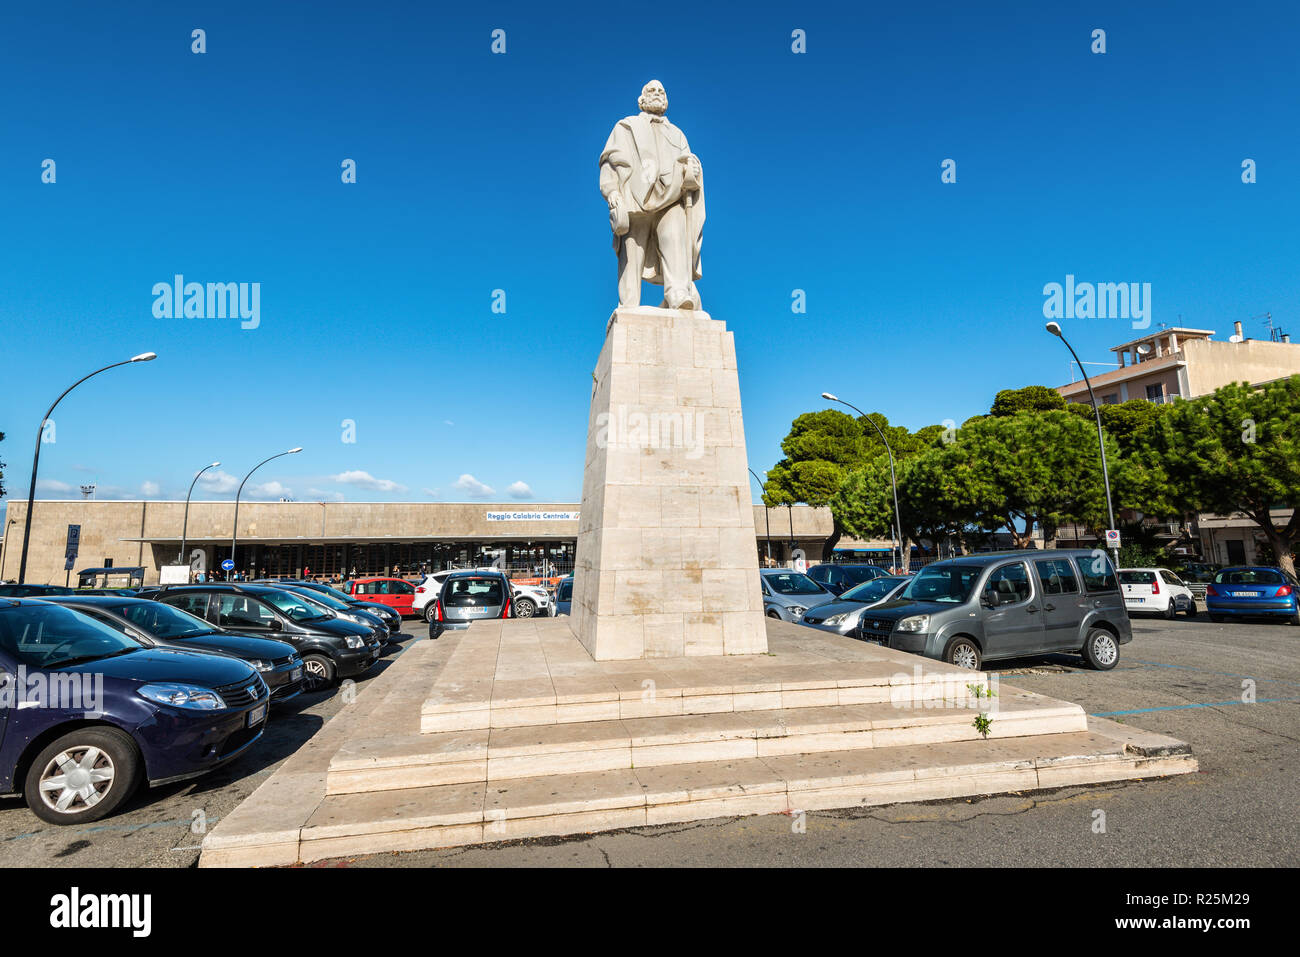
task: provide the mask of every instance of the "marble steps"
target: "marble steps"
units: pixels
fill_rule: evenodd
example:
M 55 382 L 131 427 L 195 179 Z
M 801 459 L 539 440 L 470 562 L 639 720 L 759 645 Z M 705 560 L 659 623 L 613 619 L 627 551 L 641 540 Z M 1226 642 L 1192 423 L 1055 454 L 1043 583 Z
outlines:
M 1186 773 L 1198 768 L 1189 748 L 1180 741 L 1090 717 L 1086 730 L 1024 736 L 781 755 L 607 770 L 352 793 L 327 793 L 298 832 L 296 858 L 304 862 L 357 854 L 434 848 L 756 814 L 783 814 L 1022 791 Z
M 386 733 L 380 734 L 359 727 L 331 758 L 326 781 L 326 794 L 501 781 L 511 779 L 799 754 L 875 749 L 980 739 L 974 720 L 981 712 L 991 715 L 990 740 L 1085 731 L 1086 715 L 1077 705 L 1005 687 L 995 699 L 951 701 L 928 698 L 910 703 L 879 702 L 647 717 L 427 733 L 396 733 L 387 721 L 378 722 Z

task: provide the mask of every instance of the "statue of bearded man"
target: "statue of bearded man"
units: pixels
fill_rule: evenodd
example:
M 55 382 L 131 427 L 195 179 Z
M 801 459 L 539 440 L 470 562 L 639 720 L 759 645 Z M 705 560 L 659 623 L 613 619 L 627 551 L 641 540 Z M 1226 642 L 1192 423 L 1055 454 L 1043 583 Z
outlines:
M 701 277 L 700 253 L 705 215 L 701 163 L 689 148 L 685 134 L 666 119 L 668 100 L 663 85 L 654 79 L 643 87 L 638 103 L 640 114 L 624 118 L 613 128 L 600 158 L 600 191 L 607 201 L 618 260 L 618 289 L 620 306 L 639 306 L 642 280 L 664 286 L 664 307 L 678 309 L 698 309 L 701 303 L 693 280 Z

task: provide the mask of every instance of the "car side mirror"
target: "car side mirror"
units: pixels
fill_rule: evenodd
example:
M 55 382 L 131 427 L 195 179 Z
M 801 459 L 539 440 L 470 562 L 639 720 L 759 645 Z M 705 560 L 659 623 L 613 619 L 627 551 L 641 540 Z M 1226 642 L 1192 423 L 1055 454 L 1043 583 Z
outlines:
M 985 590 L 981 596 L 981 603 L 984 607 L 993 608 L 1000 604 L 1001 595 L 997 592 L 992 590 Z
M 282 622 L 278 619 L 272 619 L 269 626 L 272 631 L 283 631 L 283 626 Z

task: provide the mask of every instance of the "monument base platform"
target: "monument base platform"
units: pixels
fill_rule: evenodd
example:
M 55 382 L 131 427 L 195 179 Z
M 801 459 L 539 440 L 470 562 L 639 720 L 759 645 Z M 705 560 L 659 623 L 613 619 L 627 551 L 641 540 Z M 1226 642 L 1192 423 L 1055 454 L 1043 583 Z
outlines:
M 769 622 L 767 655 L 595 661 L 560 618 L 481 622 L 436 641 L 417 641 L 205 838 L 200 866 L 274 865 L 349 856 L 635 827 L 720 817 L 874 805 L 1047 788 L 1195 771 L 1198 763 L 1183 742 L 1085 715 L 1077 705 L 1001 686 L 991 698 L 987 675 L 777 621 Z M 986 739 L 975 725 L 981 714 L 989 719 Z

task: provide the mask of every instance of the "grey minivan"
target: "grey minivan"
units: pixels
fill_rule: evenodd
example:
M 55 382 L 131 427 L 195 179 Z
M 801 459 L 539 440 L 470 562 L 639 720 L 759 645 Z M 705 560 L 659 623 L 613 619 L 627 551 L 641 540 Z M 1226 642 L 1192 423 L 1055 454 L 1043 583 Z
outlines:
M 1131 626 L 1114 568 L 1104 552 L 1079 549 L 1060 549 L 976 554 L 933 563 L 920 571 L 897 599 L 875 607 L 862 616 L 858 638 L 978 670 L 984 661 L 1059 652 L 1080 654 L 1093 669 L 1110 670 L 1119 660 L 1119 646 L 1132 640 Z
M 511 606 L 512 592 L 509 580 L 504 573 L 496 571 L 458 571 L 448 576 L 443 583 L 430 624 L 430 638 L 437 638 L 443 631 L 466 629 L 474 620 L 513 618 Z

